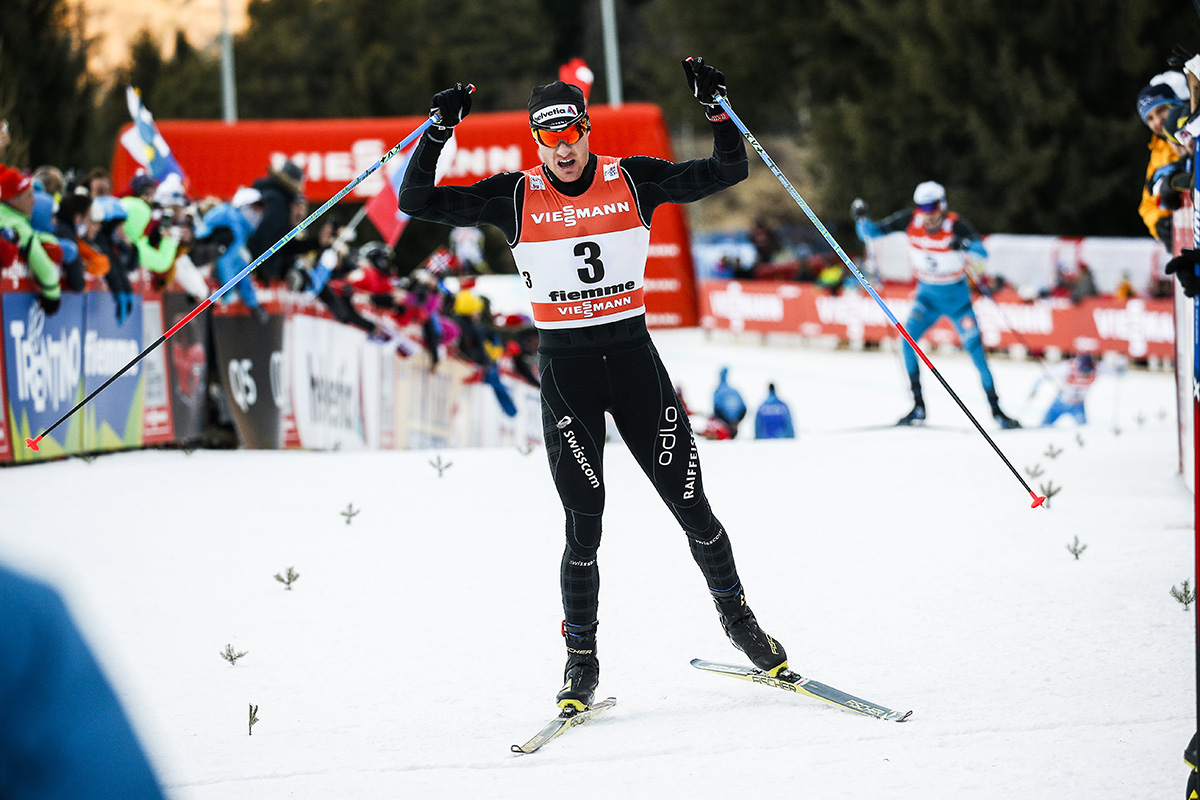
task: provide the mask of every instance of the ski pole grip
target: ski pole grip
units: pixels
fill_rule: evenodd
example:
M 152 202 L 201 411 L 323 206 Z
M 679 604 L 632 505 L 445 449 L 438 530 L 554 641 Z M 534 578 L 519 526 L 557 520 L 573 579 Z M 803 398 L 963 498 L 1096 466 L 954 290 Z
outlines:
M 435 124 L 440 124 L 441 120 L 440 116 L 435 112 L 430 115 L 430 120 Z M 476 92 L 476 85 L 468 83 L 465 87 L 470 95 Z

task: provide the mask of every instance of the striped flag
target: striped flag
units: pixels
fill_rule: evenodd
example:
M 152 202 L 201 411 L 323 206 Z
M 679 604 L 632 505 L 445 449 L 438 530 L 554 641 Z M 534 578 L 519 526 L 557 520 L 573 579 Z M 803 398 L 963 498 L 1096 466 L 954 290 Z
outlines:
M 157 180 L 161 182 L 169 174 L 177 174 L 186 186 L 186 176 L 157 127 L 151 114 L 143 105 L 138 90 L 128 85 L 126 93 L 127 105 L 135 125 L 120 136 L 122 144 L 135 160 Z

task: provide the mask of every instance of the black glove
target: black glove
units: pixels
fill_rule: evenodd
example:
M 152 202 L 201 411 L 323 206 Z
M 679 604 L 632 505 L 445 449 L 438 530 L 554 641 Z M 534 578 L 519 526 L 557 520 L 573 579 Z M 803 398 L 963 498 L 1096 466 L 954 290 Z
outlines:
M 868 208 L 866 203 L 862 198 L 857 198 L 852 203 L 851 208 L 852 216 L 855 221 L 868 218 Z
M 1200 293 L 1200 277 L 1197 277 L 1195 268 L 1200 262 L 1200 250 L 1184 249 L 1179 256 L 1173 258 L 1165 265 L 1164 270 L 1168 275 L 1176 274 L 1186 296 L 1192 299 Z
M 682 62 L 691 92 L 705 108 L 706 115 L 711 122 L 728 120 L 728 116 L 714 100 L 714 94 L 718 93 L 728 99 L 724 73 L 705 63 L 702 57 L 689 57 Z
M 38 299 L 40 305 L 44 313 L 49 316 L 54 315 L 59 309 L 61 305 L 61 296 L 56 298 L 50 299 L 43 295 L 39 294 Z
M 454 87 L 437 93 L 433 98 L 430 116 L 437 115 L 438 120 L 433 126 L 441 130 L 452 128 L 463 120 L 469 114 L 471 106 L 471 84 L 456 83 Z
M 1186 171 L 1180 170 L 1170 175 L 1160 192 L 1159 201 L 1161 207 L 1174 211 L 1182 207 L 1182 200 L 1184 195 L 1191 191 L 1193 182 L 1193 174 L 1190 170 Z
M 1166 248 L 1168 252 L 1173 252 L 1173 224 L 1171 215 L 1167 215 L 1158 220 L 1155 225 L 1155 231 L 1156 237 L 1162 245 Z

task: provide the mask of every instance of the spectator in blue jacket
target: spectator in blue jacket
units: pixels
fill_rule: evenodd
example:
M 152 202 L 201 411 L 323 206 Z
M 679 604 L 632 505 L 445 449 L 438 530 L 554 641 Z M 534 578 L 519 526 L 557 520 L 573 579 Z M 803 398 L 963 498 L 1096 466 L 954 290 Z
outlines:
M 218 282 L 223 285 L 233 278 L 252 262 L 247 243 L 262 218 L 263 201 L 261 193 L 256 189 L 243 187 L 237 190 L 231 202 L 217 205 L 205 214 L 195 232 L 196 239 L 205 239 L 217 245 L 218 256 L 214 266 Z M 256 320 L 264 324 L 268 316 L 258 300 L 253 284 L 247 274 L 235 286 L 240 297 Z
M 58 800 L 62 798 L 88 798 L 92 800 L 161 800 L 164 796 L 150 764 L 118 700 L 56 590 L 0 565 L 0 796 L 8 800 Z
M 768 395 L 756 412 L 755 425 L 755 439 L 795 438 L 791 415 L 787 404 L 778 398 L 774 384 L 770 383 L 768 387 Z
M 713 401 L 713 416 L 722 422 L 729 430 L 731 438 L 736 438 L 738 426 L 747 414 L 747 408 L 739 392 L 728 383 L 728 367 L 722 367 L 719 374 L 719 383 L 714 392 Z

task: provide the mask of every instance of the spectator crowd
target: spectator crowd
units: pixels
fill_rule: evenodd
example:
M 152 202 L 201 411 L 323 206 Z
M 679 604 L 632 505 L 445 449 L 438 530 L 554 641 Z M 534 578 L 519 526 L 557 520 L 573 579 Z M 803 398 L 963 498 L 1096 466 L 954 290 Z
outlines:
M 118 324 L 125 324 L 135 304 L 135 287 L 184 292 L 199 303 L 266 253 L 271 254 L 221 298 L 224 303 L 239 299 L 253 318 L 265 324 L 270 316 L 259 295 L 266 289 L 295 291 L 320 300 L 336 320 L 363 330 L 372 340 L 393 346 L 402 357 L 425 351 L 435 368 L 445 357 L 457 358 L 475 365 L 477 379 L 491 384 L 504 411 L 515 416 L 516 408 L 499 378 L 501 367 L 538 386 L 536 330 L 527 316 L 493 314 L 488 299 L 475 292 L 475 277 L 488 271 L 479 229 L 453 229 L 445 242 L 420 263 L 401 264 L 390 247 L 377 240 L 354 246 L 356 231 L 329 218 L 271 250 L 310 213 L 304 190 L 304 171 L 290 160 L 270 167 L 265 175 L 229 198 L 191 197 L 180 175 L 171 172 L 160 181 L 141 170 L 119 191 L 106 168 L 97 168 L 82 174 L 45 165 L 29 171 L 2 162 L 10 139 L 7 125 L 0 121 L 0 269 L 25 268 L 45 315 L 58 313 L 64 292 L 81 293 L 104 287 L 112 294 Z

